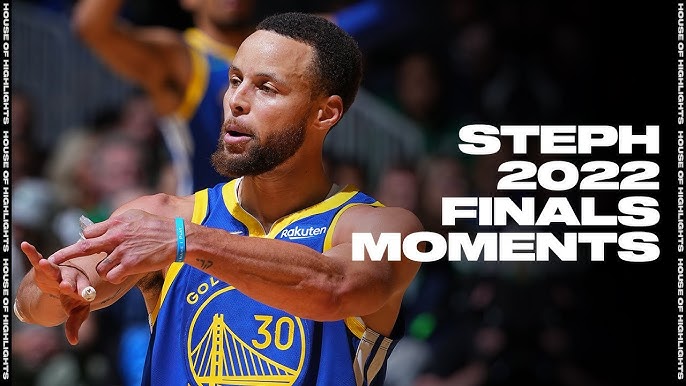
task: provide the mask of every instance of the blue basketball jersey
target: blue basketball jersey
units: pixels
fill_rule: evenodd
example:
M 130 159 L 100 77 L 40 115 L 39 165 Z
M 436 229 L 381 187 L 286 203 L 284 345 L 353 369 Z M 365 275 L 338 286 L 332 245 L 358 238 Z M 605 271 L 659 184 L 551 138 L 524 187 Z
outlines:
M 332 322 L 319 322 L 301 318 L 251 299 L 232 286 L 188 265 L 173 263 L 167 273 L 158 305 L 151 316 L 152 334 L 142 385 L 188 386 L 217 385 L 376 386 L 383 385 L 387 360 L 396 342 L 365 327 L 358 316 Z M 362 204 L 380 206 L 373 198 L 348 187 L 317 204 L 282 218 L 273 224 L 271 230 L 265 232 L 260 223 L 241 207 L 236 198 L 240 179 L 195 193 L 195 205 L 192 222 L 206 226 L 224 229 L 230 234 L 278 239 L 305 245 L 320 252 L 330 249 L 334 228 L 340 215 L 349 207 Z
M 189 48 L 192 68 L 191 77 L 182 102 L 175 115 L 165 121 L 163 132 L 174 162 L 179 182 L 178 195 L 186 195 L 229 180 L 216 172 L 211 163 L 211 155 L 217 148 L 223 117 L 223 97 L 228 85 L 228 70 L 237 48 L 224 45 L 213 40 L 199 29 L 191 28 L 184 33 L 184 38 Z

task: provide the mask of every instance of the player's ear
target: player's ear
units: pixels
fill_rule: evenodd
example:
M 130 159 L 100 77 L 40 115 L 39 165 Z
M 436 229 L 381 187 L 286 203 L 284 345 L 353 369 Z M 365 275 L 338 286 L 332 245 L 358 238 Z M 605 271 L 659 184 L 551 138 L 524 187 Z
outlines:
M 321 129 L 328 131 L 332 127 L 339 121 L 343 113 L 343 103 L 341 97 L 337 95 L 331 95 L 322 100 L 322 102 L 318 111 L 317 120 L 317 126 Z

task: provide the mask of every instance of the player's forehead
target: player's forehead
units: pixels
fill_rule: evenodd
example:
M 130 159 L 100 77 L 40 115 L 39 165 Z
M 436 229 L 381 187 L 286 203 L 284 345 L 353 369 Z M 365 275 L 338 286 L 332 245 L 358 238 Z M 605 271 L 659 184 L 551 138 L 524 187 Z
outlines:
M 274 72 L 286 77 L 294 76 L 300 77 L 309 75 L 310 67 L 313 56 L 313 48 L 307 44 L 279 34 L 272 31 L 258 30 L 245 39 L 239 48 L 233 60 L 232 67 L 238 69 L 245 74 L 253 73 Z

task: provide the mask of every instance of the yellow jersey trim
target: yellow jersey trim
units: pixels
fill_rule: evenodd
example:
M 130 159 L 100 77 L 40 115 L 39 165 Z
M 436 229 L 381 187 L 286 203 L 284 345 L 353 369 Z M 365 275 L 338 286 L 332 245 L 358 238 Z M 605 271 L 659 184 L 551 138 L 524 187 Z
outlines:
M 274 238 L 285 228 L 292 223 L 303 218 L 319 214 L 339 206 L 353 197 L 353 196 L 359 192 L 352 186 L 348 185 L 342 189 L 342 190 L 328 198 L 318 203 L 289 215 L 282 217 L 273 224 L 267 237 Z M 333 221 L 329 228 L 333 227 L 334 222 Z
M 170 265 L 170 266 L 166 273 L 161 293 L 156 306 L 152 313 L 151 313 L 149 322 L 151 327 L 153 326 L 166 296 L 175 278 L 184 264 L 175 262 Z M 196 224 L 200 224 L 204 219 L 207 213 L 209 197 L 207 188 L 195 193 L 194 207 L 191 221 Z
M 163 287 L 159 297 L 158 302 L 150 317 L 149 321 L 151 328 L 155 323 L 160 310 L 166 296 L 173 281 L 183 266 L 183 263 L 174 262 L 169 267 L 165 276 Z
M 244 224 L 248 228 L 249 236 L 258 237 L 265 237 L 265 232 L 259 221 L 241 207 L 238 201 L 237 190 L 238 186 L 237 183 L 242 178 L 238 178 L 231 181 L 223 186 L 222 191 L 222 196 L 226 207 L 230 214 L 240 222 Z
M 347 186 L 337 193 L 330 197 L 318 203 L 306 208 L 283 217 L 274 222 L 271 228 L 268 232 L 264 230 L 259 221 L 241 207 L 238 201 L 238 185 L 243 178 L 239 178 L 231 181 L 223 187 L 222 193 L 227 210 L 239 221 L 245 225 L 248 229 L 250 236 L 266 237 L 273 238 L 286 227 L 297 220 L 310 216 L 322 213 L 333 208 L 338 207 L 359 192 L 352 186 Z
M 233 61 L 234 58 L 237 51 L 236 47 L 218 42 L 210 37 L 202 31 L 196 28 L 190 28 L 184 32 L 184 37 L 189 44 L 201 52 L 208 53 L 221 58 L 228 62 Z
M 335 227 L 340 217 L 345 211 L 351 207 L 358 205 L 369 205 L 375 207 L 383 207 L 383 204 L 377 201 L 370 204 L 356 203 L 352 203 L 342 207 L 332 220 L 331 224 L 328 229 L 325 238 L 323 247 L 323 251 L 329 250 L 332 246 L 333 235 Z
M 367 205 L 362 203 L 351 203 L 341 208 L 332 220 L 331 224 L 326 234 L 324 242 L 323 251 L 329 250 L 332 246 L 333 233 L 336 225 L 341 215 L 349 208 L 358 205 Z M 346 326 L 357 338 L 361 339 L 366 329 L 364 322 L 358 317 L 348 317 L 343 320 Z M 381 207 L 384 205 L 377 201 L 369 205 L 376 207 Z
M 185 92 L 182 102 L 177 110 L 177 114 L 184 120 L 188 120 L 192 117 L 201 101 L 206 90 L 209 76 L 209 65 L 206 58 L 201 55 L 202 54 L 192 47 L 190 47 L 189 51 L 191 58 L 191 77 L 187 86 Z
M 196 224 L 201 224 L 206 217 L 209 204 L 209 198 L 208 189 L 204 189 L 195 193 L 194 208 L 192 217 L 191 221 Z
M 364 333 L 366 329 L 364 322 L 358 317 L 349 317 L 344 319 L 344 322 L 346 326 L 358 339 L 362 339 Z

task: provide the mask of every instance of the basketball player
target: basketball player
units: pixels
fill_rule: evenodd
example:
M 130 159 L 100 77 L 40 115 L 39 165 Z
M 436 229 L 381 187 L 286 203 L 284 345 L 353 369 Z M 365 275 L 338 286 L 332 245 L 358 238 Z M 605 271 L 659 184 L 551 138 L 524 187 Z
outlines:
M 123 0 L 82 0 L 75 6 L 73 23 L 79 36 L 112 70 L 145 89 L 152 98 L 158 113 L 165 116 L 162 127 L 164 137 L 171 154 L 178 180 L 177 194 L 188 194 L 227 180 L 211 167 L 210 157 L 216 146 L 217 130 L 223 120 L 222 111 L 222 98 L 227 86 L 228 66 L 242 40 L 254 31 L 254 0 L 217 1 L 213 0 L 182 0 L 181 5 L 193 14 L 195 26 L 182 34 L 173 29 L 158 27 L 136 27 L 124 24 L 115 20 Z
M 110 305 L 135 285 L 142 290 L 149 311 L 152 334 L 143 385 L 259 384 L 310 385 L 382 385 L 385 373 L 386 361 L 403 330 L 399 312 L 403 294 L 418 270 L 418 264 L 403 257 L 400 261 L 352 261 L 352 232 L 371 233 L 376 240 L 384 232 L 400 233 L 403 237 L 423 229 L 417 218 L 406 209 L 385 207 L 370 197 L 349 187 L 339 187 L 328 181 L 322 167 L 322 146 L 326 135 L 352 103 L 361 80 L 361 55 L 353 39 L 333 24 L 318 16 L 289 12 L 266 18 L 239 48 L 229 73 L 229 87 L 224 99 L 225 117 L 213 163 L 223 175 L 241 177 L 183 198 L 160 194 L 136 199 L 116 211 L 110 219 L 85 228 L 85 239 L 44 259 L 28 242 L 21 246 L 34 267 L 21 282 L 15 312 L 26 322 L 48 326 L 64 323 L 67 336 L 72 345 L 78 342 L 78 328 L 91 311 Z M 98 297 L 88 304 L 79 295 L 88 284 L 96 288 Z

